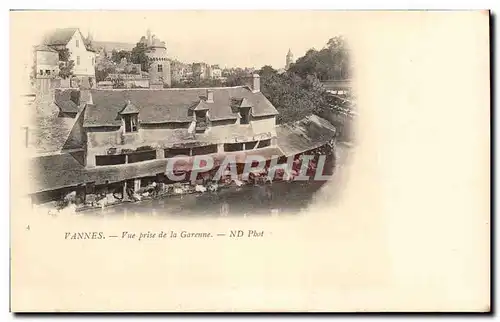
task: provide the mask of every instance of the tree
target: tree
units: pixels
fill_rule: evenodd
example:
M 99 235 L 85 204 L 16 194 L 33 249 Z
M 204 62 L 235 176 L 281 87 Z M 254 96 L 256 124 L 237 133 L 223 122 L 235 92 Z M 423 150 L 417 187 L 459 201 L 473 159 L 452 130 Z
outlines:
M 64 79 L 69 78 L 74 75 L 73 72 L 74 65 L 74 61 L 72 60 L 70 60 L 66 62 L 60 62 L 59 65 L 59 76 Z
M 71 54 L 68 48 L 63 48 L 65 49 L 58 50 L 59 56 L 59 77 L 63 78 L 64 79 L 69 78 L 74 75 L 73 74 L 74 62 L 73 60 L 69 60 Z
M 113 87 L 115 89 L 121 89 L 126 88 L 123 78 L 120 75 L 119 77 L 112 79 Z
M 237 68 L 233 70 L 228 74 L 225 84 L 227 86 L 240 86 L 245 84 L 246 83 L 245 79 L 250 76 L 249 73 L 240 68 Z
M 314 113 L 318 113 L 326 107 L 328 95 L 316 77 L 311 76 L 304 79 L 293 73 L 286 73 L 282 74 L 274 73 L 264 73 L 261 77 L 261 91 L 277 109 L 279 113 L 277 120 L 278 123 L 289 123 L 294 122 Z
M 290 67 L 289 71 L 295 73 L 303 78 L 304 78 L 311 74 L 321 80 L 339 80 L 348 79 L 350 76 L 350 66 L 349 53 L 345 39 L 341 35 L 328 40 L 326 47 L 319 51 L 312 49 L 306 52 L 305 56 L 301 57 Z
M 334 62 L 335 69 L 336 69 L 340 77 L 340 79 L 344 79 L 349 78 L 350 74 L 350 59 L 349 52 L 345 38 L 341 36 L 337 36 L 330 39 L 327 43 L 328 48 Z
M 114 63 L 119 64 L 123 58 L 126 58 L 128 62 L 131 58 L 131 52 L 123 50 L 119 51 L 113 50 L 112 53 L 111 59 Z
M 275 74 L 277 73 L 277 69 L 276 71 L 272 66 L 268 65 L 264 65 L 258 72 L 258 73 L 261 77 L 263 76 Z
M 106 80 L 109 74 L 114 73 L 114 71 L 115 71 L 113 67 L 99 68 L 96 67 L 95 70 L 96 77 L 96 81 L 98 82 Z
M 68 62 L 71 54 L 68 48 L 66 48 L 58 50 L 59 56 L 59 61 Z
M 130 60 L 135 64 L 140 64 L 141 66 L 141 70 L 144 71 L 149 71 L 149 68 L 151 63 L 148 56 L 147 55 L 148 50 L 146 44 L 140 42 L 135 45 L 137 46 L 133 48 L 130 56 Z

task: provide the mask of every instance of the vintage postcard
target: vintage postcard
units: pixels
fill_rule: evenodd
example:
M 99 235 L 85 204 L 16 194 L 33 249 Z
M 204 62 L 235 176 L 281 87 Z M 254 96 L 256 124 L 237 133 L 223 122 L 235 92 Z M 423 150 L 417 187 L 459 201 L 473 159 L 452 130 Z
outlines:
M 11 311 L 16 312 L 297 312 L 402 312 L 488 312 L 490 308 L 490 138 L 489 11 L 438 12 L 284 11 L 10 11 L 11 159 Z

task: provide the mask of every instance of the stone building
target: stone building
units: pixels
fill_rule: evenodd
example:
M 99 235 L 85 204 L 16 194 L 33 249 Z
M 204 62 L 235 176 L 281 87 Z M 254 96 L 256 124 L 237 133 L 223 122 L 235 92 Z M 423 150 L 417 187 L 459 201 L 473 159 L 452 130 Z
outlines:
M 148 28 L 147 32 L 147 36 L 141 38 L 140 43 L 147 45 L 147 55 L 151 63 L 149 70 L 149 78 L 151 88 L 163 88 L 165 84 L 167 87 L 171 86 L 171 63 L 167 56 L 167 50 L 165 42 L 158 39 L 154 34 L 153 36 L 151 32 Z
M 194 78 L 199 80 L 208 79 L 210 76 L 211 69 L 209 65 L 205 63 L 201 62 L 202 63 L 193 63 L 192 66 L 192 71 L 193 75 L 192 75 Z

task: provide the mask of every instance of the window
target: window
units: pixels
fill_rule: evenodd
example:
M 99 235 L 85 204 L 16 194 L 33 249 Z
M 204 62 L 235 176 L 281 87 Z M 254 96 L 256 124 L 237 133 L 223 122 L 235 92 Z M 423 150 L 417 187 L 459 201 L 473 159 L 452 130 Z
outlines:
M 51 73 L 51 71 L 49 70 L 44 71 L 46 72 L 46 75 L 50 75 Z
M 156 159 L 156 151 L 154 150 L 149 151 L 135 152 L 128 155 L 128 163 L 133 163 Z
M 192 154 L 193 156 L 198 155 L 203 155 L 217 153 L 217 145 L 207 145 L 209 146 L 196 147 L 192 149 Z
M 39 71 L 40 73 L 38 74 L 43 75 L 43 70 L 41 68 Z
M 240 124 L 249 124 L 249 114 L 250 110 L 248 109 L 242 109 L 240 112 L 241 117 L 240 122 Z
M 125 132 L 128 133 L 133 132 L 137 132 L 137 114 L 132 114 L 128 115 L 124 115 L 125 128 Z
M 245 142 L 245 150 L 250 150 L 255 149 L 253 148 L 257 145 L 257 141 L 253 141 L 249 142 Z
M 80 56 L 77 56 L 77 65 L 80 65 Z
M 226 143 L 228 144 L 224 144 L 224 151 L 228 152 L 241 151 L 243 150 L 243 143 Z
M 163 67 L 160 63 L 158 66 L 158 72 L 163 72 Z
M 77 38 L 76 43 L 76 47 L 79 48 L 79 41 Z
M 114 165 L 121 164 L 125 164 L 125 157 L 127 157 L 123 154 L 119 155 L 110 155 L 96 156 L 96 166 Z
M 265 139 L 267 140 L 263 140 L 259 141 L 259 143 L 257 147 L 257 148 L 261 148 L 270 146 L 270 139 Z
M 191 152 L 189 148 L 169 148 L 171 149 L 166 149 L 164 150 L 164 154 L 165 158 L 170 158 L 178 156 L 190 156 L 190 152 Z

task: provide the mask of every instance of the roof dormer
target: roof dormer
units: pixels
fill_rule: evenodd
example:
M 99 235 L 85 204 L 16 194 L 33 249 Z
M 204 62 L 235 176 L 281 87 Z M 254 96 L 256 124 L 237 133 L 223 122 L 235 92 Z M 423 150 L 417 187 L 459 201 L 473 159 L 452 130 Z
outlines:
M 191 109 L 194 111 L 204 111 L 209 110 L 208 104 L 203 100 L 199 100 L 199 102 Z
M 129 100 L 128 100 L 125 106 L 119 113 L 122 115 L 133 114 L 137 114 L 139 113 L 139 109 Z
M 238 113 L 240 117 L 240 124 L 249 124 L 250 120 L 250 115 L 253 104 L 246 98 L 232 98 L 231 101 L 231 108 L 233 111 L 233 113 Z
M 122 117 L 125 133 L 136 132 L 138 131 L 138 117 L 139 109 L 132 103 L 128 100 L 126 105 L 125 106 L 119 113 Z

